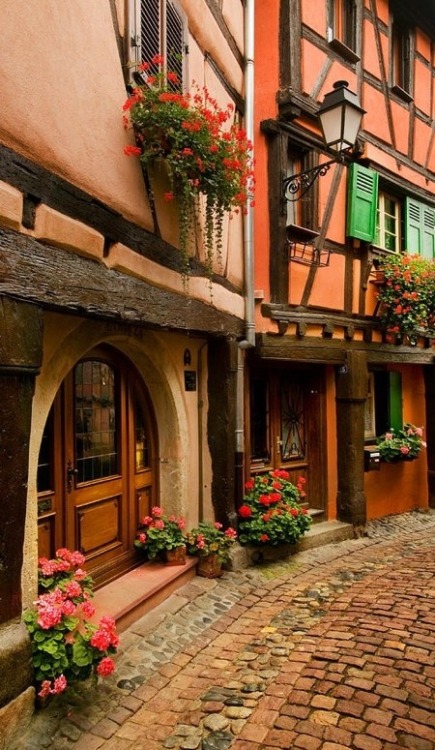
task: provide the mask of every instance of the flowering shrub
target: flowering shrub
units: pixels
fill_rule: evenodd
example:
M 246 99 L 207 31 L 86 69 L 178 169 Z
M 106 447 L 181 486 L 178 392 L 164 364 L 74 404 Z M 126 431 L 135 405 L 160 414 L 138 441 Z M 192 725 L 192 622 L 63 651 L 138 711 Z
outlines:
M 219 522 L 213 523 L 204 521 L 199 523 L 198 527 L 193 529 L 187 533 L 186 538 L 187 550 L 189 555 L 204 557 L 213 554 L 217 554 L 222 563 L 228 562 L 230 558 L 229 551 L 237 537 L 236 531 L 230 527 L 223 531 L 222 526 Z
M 178 547 L 185 545 L 185 540 L 183 532 L 185 525 L 185 520 L 181 517 L 177 518 L 173 515 L 169 516 L 164 515 L 163 509 L 155 506 L 152 510 L 152 515 L 142 518 L 140 525 L 141 529 L 134 544 L 137 549 L 145 551 L 149 559 L 154 559 L 162 552 L 166 550 L 172 550 Z
M 417 427 L 407 422 L 396 434 L 393 429 L 376 439 L 379 450 L 381 460 L 388 462 L 400 460 L 411 460 L 417 458 L 421 450 L 426 444 L 423 440 L 423 427 Z
M 380 315 L 381 323 L 389 335 L 394 334 L 413 340 L 418 333 L 424 334 L 432 332 L 435 328 L 435 265 L 432 261 L 417 255 L 395 255 L 388 258 L 383 258 L 378 267 L 379 271 L 383 272 L 385 281 L 378 289 L 378 301 L 380 305 Z
M 305 494 L 303 488 L 305 481 L 301 476 L 296 487 L 289 480 L 289 474 L 284 470 L 276 470 L 264 475 L 258 475 L 245 484 L 247 492 L 243 504 L 239 509 L 239 540 L 241 544 L 276 545 L 283 543 L 294 544 L 307 531 L 311 524 L 312 520 L 305 508 L 301 508 L 300 501 Z
M 32 643 L 32 656 L 35 680 L 39 687 L 38 695 L 42 697 L 64 691 L 71 682 L 85 679 L 93 673 L 105 677 L 114 671 L 115 665 L 109 654 L 115 653 L 119 642 L 113 618 L 104 616 L 96 626 L 85 619 L 94 616 L 95 609 L 90 601 L 92 594 L 92 580 L 82 568 L 86 558 L 79 552 L 72 552 L 66 549 L 58 549 L 55 559 L 40 558 L 38 568 L 39 595 L 35 603 L 35 608 L 25 613 L 24 618 Z
M 194 87 L 192 93 L 182 93 L 176 89 L 178 81 L 176 74 L 172 72 L 162 73 L 161 68 L 164 59 L 160 56 L 155 56 L 150 63 L 144 63 L 139 67 L 145 78 L 144 84 L 136 86 L 124 105 L 124 123 L 127 128 L 132 123 L 135 133 L 137 146 L 127 146 L 124 150 L 127 155 L 138 156 L 145 167 L 154 163 L 157 158 L 163 157 L 168 167 L 172 190 L 164 196 L 170 202 L 176 195 L 180 229 L 180 248 L 186 256 L 189 231 L 193 223 L 195 202 L 201 193 L 206 198 L 206 234 L 205 241 L 207 257 L 210 262 L 215 235 L 218 253 L 222 244 L 222 225 L 224 213 L 245 206 L 253 186 L 253 178 L 251 153 L 252 145 L 248 140 L 245 131 L 235 123 L 229 124 L 234 114 L 234 106 L 230 104 L 223 110 L 205 88 Z

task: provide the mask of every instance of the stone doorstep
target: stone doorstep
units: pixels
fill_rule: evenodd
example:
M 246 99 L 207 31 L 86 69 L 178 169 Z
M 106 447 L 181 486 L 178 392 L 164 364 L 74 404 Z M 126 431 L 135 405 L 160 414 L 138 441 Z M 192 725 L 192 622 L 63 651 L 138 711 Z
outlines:
M 291 545 L 284 545 L 281 547 L 264 547 L 260 548 L 251 546 L 244 547 L 239 545 L 232 551 L 232 565 L 233 569 L 245 568 L 260 561 L 265 562 L 271 562 L 286 558 L 299 552 L 324 546 L 329 544 L 338 543 L 355 537 L 353 525 L 334 520 L 314 523 L 309 530 L 297 544 Z
M 93 621 L 97 622 L 102 615 L 110 615 L 115 618 L 118 631 L 122 632 L 139 618 L 165 600 L 176 590 L 184 585 L 195 576 L 197 559 L 188 557 L 185 564 L 181 566 L 173 566 L 150 562 L 144 564 L 97 590 L 92 601 L 96 609 Z

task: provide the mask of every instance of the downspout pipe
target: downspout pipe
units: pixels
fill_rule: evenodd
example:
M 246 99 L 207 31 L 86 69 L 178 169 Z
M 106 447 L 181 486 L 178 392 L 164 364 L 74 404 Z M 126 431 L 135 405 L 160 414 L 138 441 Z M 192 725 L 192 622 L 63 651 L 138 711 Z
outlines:
M 255 347 L 255 327 L 254 316 L 255 312 L 254 293 L 254 228 L 253 223 L 254 215 L 252 203 L 254 195 L 249 195 L 244 220 L 244 265 L 245 287 L 245 339 L 238 344 L 243 349 Z M 254 144 L 254 34 L 255 0 L 246 0 L 244 22 L 245 36 L 245 129 L 249 140 Z
M 255 347 L 255 311 L 254 288 L 254 229 L 253 194 L 248 198 L 244 223 L 244 272 L 245 294 L 245 338 L 239 342 L 237 368 L 237 377 L 235 441 L 235 494 L 236 508 L 243 503 L 245 450 L 244 431 L 244 391 L 245 355 L 244 350 Z M 245 0 L 244 28 L 245 36 L 245 129 L 249 140 L 254 144 L 254 32 L 255 0 Z M 235 514 L 234 522 L 238 518 Z

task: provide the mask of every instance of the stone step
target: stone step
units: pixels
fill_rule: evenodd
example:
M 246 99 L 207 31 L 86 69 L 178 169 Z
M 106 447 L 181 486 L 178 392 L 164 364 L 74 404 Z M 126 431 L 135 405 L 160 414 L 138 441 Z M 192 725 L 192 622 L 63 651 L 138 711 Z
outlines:
M 93 600 L 96 611 L 93 621 L 97 622 L 102 615 L 110 615 L 115 618 L 118 631 L 122 632 L 136 620 L 165 600 L 180 587 L 184 585 L 196 575 L 197 558 L 188 557 L 184 565 L 179 566 L 153 562 L 147 562 L 114 581 L 102 587 L 96 591 Z
M 301 551 L 314 548 L 328 544 L 341 542 L 354 537 L 354 530 L 352 524 L 345 523 L 334 520 L 332 521 L 322 521 L 318 523 L 314 523 L 309 530 L 295 547 L 295 551 Z
M 276 547 L 265 546 L 259 547 L 238 545 L 232 552 L 232 569 L 245 568 L 252 564 L 271 562 L 289 557 L 299 552 L 334 543 L 338 543 L 354 537 L 354 530 L 352 525 L 338 521 L 321 521 L 313 524 L 309 530 L 296 545 L 280 545 Z

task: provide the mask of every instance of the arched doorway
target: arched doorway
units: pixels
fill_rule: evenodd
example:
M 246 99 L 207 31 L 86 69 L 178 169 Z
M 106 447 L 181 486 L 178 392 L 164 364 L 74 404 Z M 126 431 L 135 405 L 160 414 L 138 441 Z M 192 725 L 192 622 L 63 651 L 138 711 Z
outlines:
M 92 350 L 78 362 L 65 379 L 56 396 L 43 433 L 38 464 L 38 529 L 39 555 L 51 557 L 59 547 L 81 550 L 86 557 L 86 568 L 93 576 L 97 584 L 113 579 L 138 563 L 133 544 L 139 520 L 150 511 L 156 497 L 156 477 L 154 458 L 157 454 L 155 422 L 145 388 L 132 364 L 122 354 L 107 346 L 101 346 Z

